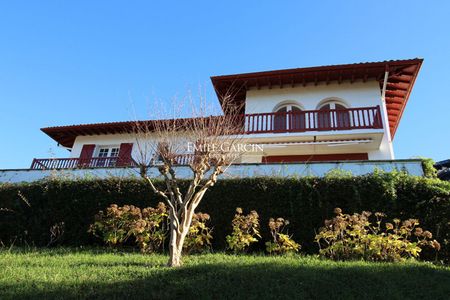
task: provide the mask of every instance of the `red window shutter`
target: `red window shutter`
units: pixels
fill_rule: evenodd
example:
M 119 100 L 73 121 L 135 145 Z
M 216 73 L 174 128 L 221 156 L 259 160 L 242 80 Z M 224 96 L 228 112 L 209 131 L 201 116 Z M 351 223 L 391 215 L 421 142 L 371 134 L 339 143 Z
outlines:
M 95 147 L 95 144 L 87 144 L 83 145 L 79 159 L 79 166 L 89 166 L 90 163 L 93 156 L 94 151 Z
M 121 143 L 120 146 L 118 158 L 117 163 L 116 165 L 120 167 L 121 166 L 129 166 L 131 163 L 132 158 L 131 155 L 132 151 L 133 143 Z

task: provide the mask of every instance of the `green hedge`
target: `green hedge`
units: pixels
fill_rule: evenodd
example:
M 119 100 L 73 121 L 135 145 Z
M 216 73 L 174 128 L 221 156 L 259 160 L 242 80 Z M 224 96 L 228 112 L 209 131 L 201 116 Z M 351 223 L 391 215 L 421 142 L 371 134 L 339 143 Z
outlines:
M 323 224 L 323 220 L 332 216 L 333 208 L 338 207 L 349 213 L 365 210 L 386 212 L 390 218 L 396 217 L 405 218 L 414 217 L 420 219 L 424 227 L 431 231 L 443 246 L 442 257 L 449 257 L 450 223 L 450 183 L 431 178 L 415 177 L 399 173 L 374 173 L 376 174 L 355 177 L 341 174 L 331 174 L 325 177 L 228 179 L 219 181 L 206 195 L 198 210 L 211 214 L 211 223 L 214 228 L 214 248 L 219 250 L 225 248 L 225 237 L 231 230 L 231 223 L 236 207 L 241 207 L 246 211 L 254 209 L 260 214 L 264 238 L 268 240 L 267 222 L 270 217 L 283 217 L 290 220 L 289 233 L 302 244 L 304 252 L 313 252 L 317 250 L 313 242 L 314 232 Z M 86 180 L 77 181 L 57 180 L 18 184 L 0 184 L 0 208 L 7 208 L 13 211 L 0 211 L 0 240 L 5 244 L 15 243 L 20 244 L 25 243 L 38 246 L 46 246 L 50 237 L 49 229 L 54 223 L 65 222 L 65 231 L 61 243 L 65 245 L 91 245 L 99 242 L 86 232 L 96 213 L 112 203 L 120 205 L 131 204 L 142 207 L 155 205 L 160 199 L 154 196 L 144 182 L 138 179 Z M 21 197 L 29 201 L 29 207 Z

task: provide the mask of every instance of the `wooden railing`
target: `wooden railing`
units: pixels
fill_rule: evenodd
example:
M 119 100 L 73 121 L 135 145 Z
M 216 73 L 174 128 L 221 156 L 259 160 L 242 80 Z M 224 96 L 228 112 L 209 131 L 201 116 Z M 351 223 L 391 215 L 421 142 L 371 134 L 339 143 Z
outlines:
M 66 169 L 93 168 L 103 168 L 126 167 L 138 167 L 138 163 L 133 160 L 125 162 L 120 162 L 118 157 L 95 157 L 90 159 L 72 158 L 61 158 L 39 159 L 33 159 L 30 169 L 39 170 Z M 187 165 L 191 163 L 194 158 L 194 154 L 184 154 L 180 155 L 177 155 L 175 159 L 177 165 Z M 152 164 L 157 164 L 157 162 L 152 162 Z
M 188 154 L 180 154 L 175 156 L 174 159 L 174 164 L 177 165 L 188 165 L 193 162 L 194 158 L 195 158 L 195 154 L 191 153 L 186 153 Z M 163 161 L 160 159 L 152 159 L 150 163 L 150 166 L 154 166 L 163 164 Z
M 75 158 L 62 158 L 40 159 L 33 159 L 30 169 L 48 170 L 51 169 L 64 169 L 87 168 L 109 168 L 121 166 L 122 167 L 133 166 L 137 166 L 137 163 L 133 160 L 120 160 L 119 157 L 94 157 L 89 159 Z
M 176 161 L 178 165 L 188 165 L 193 162 L 195 155 L 193 154 L 181 154 L 176 156 Z
M 382 128 L 381 111 L 379 106 L 374 107 L 352 108 L 345 109 L 298 111 L 265 113 L 249 114 L 245 115 L 245 134 L 266 133 L 300 132 L 311 131 L 329 131 L 342 130 L 365 129 L 378 129 Z

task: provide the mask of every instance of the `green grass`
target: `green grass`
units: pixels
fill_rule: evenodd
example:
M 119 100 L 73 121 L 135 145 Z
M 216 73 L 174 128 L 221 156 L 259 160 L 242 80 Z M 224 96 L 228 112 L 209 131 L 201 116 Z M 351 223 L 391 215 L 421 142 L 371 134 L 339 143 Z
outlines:
M 401 263 L 336 262 L 310 257 L 293 256 L 289 257 L 245 256 L 237 256 L 221 254 L 186 256 L 183 267 L 176 269 L 165 268 L 167 257 L 163 255 L 142 255 L 138 253 L 124 253 L 90 250 L 58 249 L 54 250 L 14 251 L 0 251 L 0 299 L 68 299 L 87 298 L 92 299 L 139 298 L 218 299 L 280 299 L 450 299 L 450 267 L 439 267 L 429 263 L 421 263 L 412 261 Z

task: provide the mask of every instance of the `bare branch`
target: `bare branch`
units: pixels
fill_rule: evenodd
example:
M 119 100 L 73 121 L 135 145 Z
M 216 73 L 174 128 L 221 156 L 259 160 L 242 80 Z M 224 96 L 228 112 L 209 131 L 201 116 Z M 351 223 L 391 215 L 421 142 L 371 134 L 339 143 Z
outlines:
M 192 217 L 206 192 L 210 187 L 214 186 L 220 176 L 227 170 L 229 166 L 237 161 L 243 153 L 234 146 L 245 142 L 243 138 L 244 128 L 244 119 L 242 115 L 242 106 L 234 102 L 234 98 L 230 94 L 221 97 L 222 114 L 208 114 L 206 108 L 202 105 L 193 108 L 191 118 L 160 118 L 155 120 L 141 121 L 136 121 L 133 133 L 137 146 L 137 155 L 135 159 L 141 167 L 140 174 L 150 186 L 152 191 L 164 198 L 170 209 L 169 217 L 171 225 L 170 249 L 171 259 L 170 265 L 176 265 L 175 256 L 181 257 L 182 244 L 191 224 Z M 192 174 L 187 191 L 183 194 L 180 188 L 177 173 L 179 165 L 188 166 Z M 150 168 L 155 168 L 163 179 L 165 183 L 165 191 L 159 189 L 154 185 L 153 180 L 147 173 Z M 199 103 L 203 105 L 205 99 L 201 97 Z

